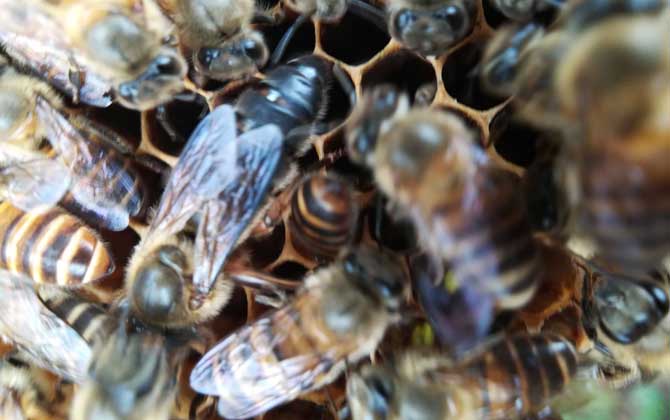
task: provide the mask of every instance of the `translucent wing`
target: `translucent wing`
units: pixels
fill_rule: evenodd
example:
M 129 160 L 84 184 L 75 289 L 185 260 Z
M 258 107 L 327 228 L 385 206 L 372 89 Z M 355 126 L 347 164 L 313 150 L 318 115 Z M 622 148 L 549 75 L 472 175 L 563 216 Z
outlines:
M 216 198 L 223 188 L 237 177 L 238 170 L 236 164 L 237 146 L 236 137 L 235 116 L 233 108 L 227 105 L 223 105 L 216 108 L 200 122 L 190 137 L 172 172 L 156 214 L 150 227 L 149 236 L 157 232 L 172 233 L 180 231 L 192 216 L 203 209 L 206 202 Z
M 66 39 L 64 31 L 52 16 L 46 12 L 35 2 L 28 1 L 0 0 L 0 44 L 6 54 L 23 66 L 27 67 L 44 79 L 48 79 L 51 85 L 88 105 L 106 107 L 112 103 L 110 82 L 84 67 L 84 60 Z
M 0 337 L 15 345 L 23 355 L 36 365 L 74 382 L 80 382 L 85 379 L 88 366 L 91 356 L 91 349 L 79 334 L 47 308 L 36 295 L 32 282 L 28 277 L 11 273 L 5 270 L 0 271 Z
M 106 228 L 117 231 L 125 229 L 128 225 L 130 216 L 138 212 L 140 203 L 136 200 L 130 200 L 126 198 L 132 195 L 136 180 L 126 169 L 121 156 L 110 146 L 85 138 L 80 130 L 76 127 L 44 98 L 38 97 L 36 109 L 40 121 L 46 130 L 47 138 L 58 154 L 58 158 L 68 167 L 74 179 L 70 190 L 77 203 L 97 216 L 96 219 L 103 223 Z
M 26 150 L 20 147 L 4 144 L 0 154 L 0 197 L 7 200 L 17 207 L 27 212 L 36 210 L 41 207 L 49 208 L 55 205 L 66 193 L 70 184 L 70 177 L 68 169 L 61 162 L 49 158 L 43 154 Z
M 196 270 L 194 274 L 195 299 L 208 293 L 227 257 L 249 225 L 262 203 L 271 184 L 280 159 L 283 137 L 279 128 L 274 125 L 267 125 L 247 132 L 236 139 L 236 176 L 226 180 L 222 187 L 217 200 L 208 201 L 205 205 L 195 242 L 195 252 Z
M 277 329 L 275 325 L 291 325 L 296 315 L 294 306 L 290 305 L 278 311 L 271 317 L 264 317 L 249 325 L 242 328 L 211 349 L 198 363 L 191 373 L 190 380 L 191 387 L 198 392 L 219 397 L 218 411 L 221 416 L 233 419 L 253 417 L 293 399 L 322 385 L 318 381 L 323 375 L 327 374 L 337 361 L 329 354 L 309 352 L 303 354 L 285 355 L 280 352 L 289 340 L 290 331 Z

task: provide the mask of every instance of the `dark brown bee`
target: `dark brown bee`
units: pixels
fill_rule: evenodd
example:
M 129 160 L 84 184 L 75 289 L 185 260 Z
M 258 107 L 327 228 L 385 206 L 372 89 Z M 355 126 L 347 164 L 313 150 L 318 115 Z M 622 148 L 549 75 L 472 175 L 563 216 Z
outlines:
M 52 283 L 64 286 L 74 286 L 91 282 L 111 274 L 116 269 L 111 253 L 95 231 L 85 225 L 75 217 L 57 208 L 51 208 L 43 212 L 25 212 L 3 201 L 0 205 L 0 235 L 2 246 L 0 250 L 0 267 L 15 273 L 23 273 L 39 283 Z
M 85 420 L 95 418 L 101 418 L 113 420 L 169 420 L 176 389 L 174 378 L 176 373 L 168 358 L 162 337 L 145 334 L 127 335 L 120 331 L 110 336 L 97 350 L 89 370 L 89 379 L 76 391 L 70 414 L 71 420 Z
M 475 140 L 460 118 L 443 112 L 422 109 L 413 111 L 395 121 L 378 139 L 377 146 L 366 159 L 371 164 L 379 189 L 388 195 L 401 212 L 410 217 L 417 229 L 418 236 L 431 254 L 447 260 L 459 285 L 467 285 L 495 297 L 498 308 L 512 309 L 522 307 L 533 295 L 537 287 L 536 278 L 540 270 L 535 242 L 532 237 L 518 178 L 494 164 Z M 349 143 L 351 149 L 355 144 Z
M 86 369 L 92 357 L 92 349 L 96 342 L 108 334 L 114 323 L 101 307 L 88 302 L 71 292 L 49 285 L 36 285 L 27 276 L 15 274 L 5 270 L 0 270 L 0 302 L 5 309 L 0 314 L 0 336 L 15 346 L 23 357 L 32 364 L 48 370 L 68 380 L 79 383 L 86 377 Z
M 572 345 L 561 336 L 548 335 L 518 335 L 498 340 L 476 352 L 466 359 L 457 363 L 440 355 L 429 355 L 418 353 L 409 353 L 392 366 L 367 366 L 359 373 L 350 378 L 347 385 L 347 396 L 354 420 L 373 419 L 398 419 L 455 420 L 478 419 L 501 420 L 529 414 L 540 410 L 571 381 L 577 370 L 577 355 Z
M 45 2 L 30 1 L 19 4 L 11 0 L 0 0 L 0 44 L 4 53 L 19 67 L 26 68 L 59 91 L 68 95 L 75 103 L 80 102 L 93 106 L 106 107 L 112 103 L 112 83 L 108 78 L 97 73 L 90 68 L 81 52 L 77 50 L 67 37 L 61 25 L 44 7 Z
M 252 29 L 250 24 L 254 15 L 255 5 L 253 0 L 159 0 L 158 3 L 164 12 L 175 24 L 180 43 L 193 51 L 193 63 L 197 71 L 209 77 L 219 80 L 228 80 L 253 74 L 266 63 L 269 53 L 261 33 Z
M 211 349 L 198 363 L 191 373 L 190 382 L 193 389 L 200 393 L 219 396 L 218 413 L 227 418 L 249 418 L 333 382 L 343 371 L 347 362 L 354 363 L 374 351 L 389 325 L 398 319 L 404 287 L 404 273 L 397 261 L 370 248 L 354 248 L 340 261 L 315 272 L 308 278 L 292 302 L 280 309 L 263 317 L 235 332 Z
M 351 242 L 356 226 L 358 210 L 350 186 L 332 175 L 313 174 L 302 181 L 293 193 L 291 200 L 291 211 L 288 221 L 288 227 L 294 246 L 302 255 L 319 260 L 332 260 Z
M 390 0 L 387 7 L 389 18 L 388 25 L 389 31 L 393 37 L 405 46 L 410 49 L 427 56 L 440 55 L 462 40 L 472 31 L 476 15 L 476 5 L 474 1 L 470 0 L 447 1 L 443 0 Z

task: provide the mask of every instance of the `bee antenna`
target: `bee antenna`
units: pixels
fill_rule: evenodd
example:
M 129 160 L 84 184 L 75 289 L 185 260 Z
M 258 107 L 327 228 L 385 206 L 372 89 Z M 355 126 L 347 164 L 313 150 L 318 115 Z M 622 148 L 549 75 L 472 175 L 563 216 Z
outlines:
M 268 67 L 271 68 L 277 66 L 282 59 L 287 49 L 288 45 L 294 37 L 298 29 L 310 19 L 310 17 L 306 15 L 300 15 L 293 23 L 284 34 L 277 45 L 272 54 L 270 58 Z

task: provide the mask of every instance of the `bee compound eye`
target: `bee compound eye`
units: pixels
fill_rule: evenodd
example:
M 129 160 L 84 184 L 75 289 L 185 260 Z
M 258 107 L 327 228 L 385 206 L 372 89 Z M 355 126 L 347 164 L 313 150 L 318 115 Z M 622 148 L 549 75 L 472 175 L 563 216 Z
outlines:
M 267 56 L 267 50 L 264 43 L 252 38 L 249 38 L 242 41 L 242 45 L 241 46 L 246 56 L 253 60 L 255 62 L 264 62 Z
M 402 9 L 394 16 L 392 23 L 392 31 L 395 33 L 401 33 L 407 30 L 417 21 L 418 17 L 414 11 L 407 9 Z
M 182 281 L 180 276 L 172 269 L 160 263 L 155 263 L 146 267 L 139 272 L 132 288 L 133 303 L 142 316 L 150 321 L 158 321 L 163 320 L 170 316 L 182 298 Z

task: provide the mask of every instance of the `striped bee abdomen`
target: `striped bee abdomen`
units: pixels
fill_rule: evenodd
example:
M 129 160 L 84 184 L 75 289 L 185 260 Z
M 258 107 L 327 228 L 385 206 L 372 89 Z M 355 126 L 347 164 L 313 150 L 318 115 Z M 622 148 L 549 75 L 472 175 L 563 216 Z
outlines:
M 332 260 L 338 255 L 341 249 L 349 243 L 355 231 L 357 210 L 351 189 L 344 181 L 329 175 L 324 175 L 315 173 L 301 183 L 293 194 L 291 201 L 291 212 L 288 222 L 288 226 L 295 249 L 304 256 L 321 260 Z
M 114 328 L 114 321 L 112 317 L 108 315 L 102 307 L 94 303 L 85 300 L 74 294 L 59 289 L 52 286 L 42 286 L 39 290 L 39 294 L 41 299 L 50 310 L 69 325 L 88 343 L 93 345 L 107 337 Z
M 470 376 L 476 379 L 478 390 L 473 390 L 472 396 L 477 398 L 479 408 L 491 419 L 503 419 L 515 417 L 511 414 L 524 415 L 541 409 L 549 399 L 561 392 L 575 374 L 577 369 L 577 356 L 574 347 L 566 340 L 558 336 L 546 334 L 547 335 L 523 335 L 513 336 L 497 343 L 471 362 L 465 368 Z
M 58 208 L 52 208 L 42 213 L 32 212 L 24 212 L 4 201 L 0 206 L 0 267 L 14 272 L 27 274 L 37 283 L 54 283 L 64 286 L 72 286 L 93 281 L 111 274 L 116 268 L 111 254 L 96 232 L 71 215 Z
M 520 182 L 511 174 L 495 168 L 482 168 L 460 191 L 444 198 L 444 202 L 435 209 L 437 225 L 436 233 L 444 256 L 450 263 L 456 279 L 462 285 L 472 285 L 484 292 L 495 296 L 498 308 L 514 309 L 525 305 L 533 296 L 536 290 L 540 271 L 539 255 L 522 200 Z

